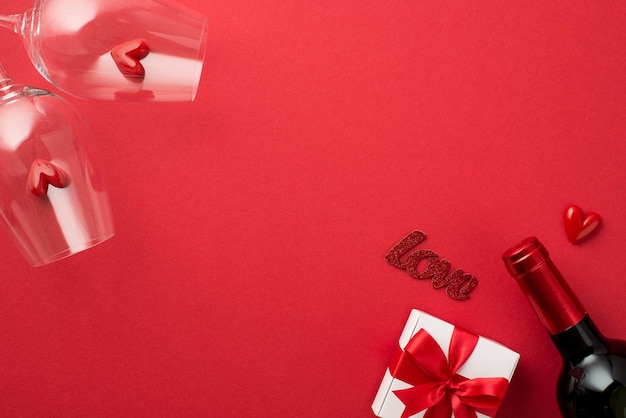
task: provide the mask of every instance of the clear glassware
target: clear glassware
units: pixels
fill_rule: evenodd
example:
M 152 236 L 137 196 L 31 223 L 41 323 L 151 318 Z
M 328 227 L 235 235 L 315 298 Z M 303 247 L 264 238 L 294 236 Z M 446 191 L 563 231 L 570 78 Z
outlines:
M 44 265 L 87 249 L 112 237 L 114 233 L 110 206 L 105 186 L 97 165 L 94 139 L 89 127 L 83 118 L 63 99 L 45 90 L 14 84 L 0 65 L 0 223 L 7 231 L 28 262 L 34 266 Z
M 0 15 L 0 26 L 8 28 L 20 35 L 35 67 L 51 83 L 68 94 L 85 99 L 131 101 L 191 101 L 195 98 L 201 74 L 206 46 L 206 17 L 177 3 L 161 0 L 36 0 L 32 8 L 20 14 Z

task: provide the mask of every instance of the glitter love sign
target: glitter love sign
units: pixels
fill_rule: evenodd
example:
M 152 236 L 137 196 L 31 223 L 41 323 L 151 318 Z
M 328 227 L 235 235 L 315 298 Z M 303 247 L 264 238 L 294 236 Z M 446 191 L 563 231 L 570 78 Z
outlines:
M 431 279 L 432 287 L 436 289 L 440 289 L 445 287 L 447 295 L 454 300 L 465 300 L 469 298 L 470 294 L 478 284 L 477 280 L 473 275 L 465 273 L 462 269 L 458 268 L 453 271 L 449 275 L 451 264 L 446 258 L 440 258 L 434 251 L 426 249 L 418 249 L 410 253 L 409 252 L 425 239 L 426 235 L 422 231 L 414 230 L 405 237 L 388 252 L 385 256 L 385 260 L 391 265 L 398 268 L 403 269 L 412 277 L 418 279 Z M 419 267 L 423 260 L 426 264 L 425 268 L 421 271 Z

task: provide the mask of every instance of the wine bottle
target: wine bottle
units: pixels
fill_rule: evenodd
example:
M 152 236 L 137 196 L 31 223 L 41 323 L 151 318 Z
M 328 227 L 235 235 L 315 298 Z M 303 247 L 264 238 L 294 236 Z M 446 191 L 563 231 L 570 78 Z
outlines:
M 548 333 L 563 359 L 563 366 L 558 379 L 557 388 L 557 399 L 562 416 L 566 418 L 626 418 L 626 344 L 621 341 L 606 339 L 598 330 L 581 303 L 551 260 L 547 250 L 534 236 L 515 245 L 503 254 L 503 259 L 509 272 L 516 280 Z

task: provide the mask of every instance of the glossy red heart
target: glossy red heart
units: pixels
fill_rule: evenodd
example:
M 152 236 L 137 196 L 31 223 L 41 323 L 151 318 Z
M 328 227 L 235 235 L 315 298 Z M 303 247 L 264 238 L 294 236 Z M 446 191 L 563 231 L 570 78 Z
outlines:
M 140 39 L 134 39 L 136 40 L 127 41 L 118 45 L 111 50 L 111 55 L 120 72 L 125 76 L 136 81 L 142 81 L 145 76 L 145 69 L 140 61 L 148 55 L 150 50 L 144 40 Z
M 35 159 L 31 166 L 27 181 L 27 187 L 30 192 L 37 196 L 42 196 L 47 193 L 49 185 L 59 188 L 65 188 L 69 183 L 69 178 L 59 167 L 48 161 L 40 159 Z
M 594 212 L 590 212 L 585 216 L 581 208 L 575 205 L 571 205 L 564 213 L 564 220 L 567 236 L 570 242 L 576 244 L 587 238 L 597 231 L 601 223 L 601 219 L 600 215 Z

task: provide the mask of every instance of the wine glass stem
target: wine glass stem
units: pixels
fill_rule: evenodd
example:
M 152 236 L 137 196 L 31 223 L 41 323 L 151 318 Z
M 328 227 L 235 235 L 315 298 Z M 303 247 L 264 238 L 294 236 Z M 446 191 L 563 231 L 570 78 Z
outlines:
M 17 28 L 20 17 L 20 15 L 0 15 L 0 27 L 4 27 L 17 32 Z M 4 69 L 0 62 L 0 92 L 4 90 L 8 86 L 12 84 L 12 81 Z
M 17 28 L 20 17 L 19 13 L 13 15 L 0 15 L 0 27 L 4 27 L 11 30 L 15 32 L 17 32 Z
M 0 64 L 0 92 L 7 86 L 13 83 L 12 82 L 12 81 L 2 66 L 1 62 Z

